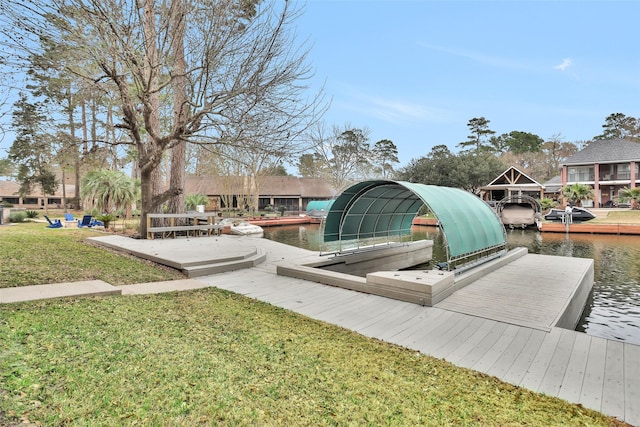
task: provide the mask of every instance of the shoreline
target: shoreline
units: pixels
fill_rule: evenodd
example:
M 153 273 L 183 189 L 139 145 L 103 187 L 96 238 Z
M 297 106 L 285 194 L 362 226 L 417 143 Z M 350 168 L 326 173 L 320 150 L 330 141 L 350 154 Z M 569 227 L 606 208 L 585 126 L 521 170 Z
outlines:
M 542 222 L 539 232 L 563 233 L 600 234 L 631 235 L 640 235 L 640 224 L 609 223 L 603 222 L 592 223 L 586 222 L 570 224 L 568 227 L 564 224 L 555 222 Z M 437 226 L 437 221 L 435 218 L 421 217 L 416 217 L 413 221 L 413 225 L 424 226 Z

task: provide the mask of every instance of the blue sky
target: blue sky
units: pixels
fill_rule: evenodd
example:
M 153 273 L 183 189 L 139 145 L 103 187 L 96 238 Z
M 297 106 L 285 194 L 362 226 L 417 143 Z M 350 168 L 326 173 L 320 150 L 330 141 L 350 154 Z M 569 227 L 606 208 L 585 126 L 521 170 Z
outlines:
M 333 98 L 325 119 L 327 126 L 347 124 L 371 130 L 370 143 L 389 138 L 399 148 L 400 168 L 411 160 L 428 154 L 433 146 L 443 144 L 455 152 L 459 142 L 467 140 L 469 119 L 482 116 L 490 120 L 490 128 L 500 134 L 515 130 L 534 133 L 545 139 L 559 134 L 567 142 L 588 140 L 601 133 L 605 118 L 614 112 L 640 118 L 640 1 L 535 1 L 335 0 L 306 0 L 303 15 L 296 21 L 298 37 L 311 43 L 309 63 L 316 72 L 311 84 L 316 89 L 324 84 L 327 97 Z M 0 149 L 8 149 L 10 137 L 0 142 Z
M 303 16 L 297 20 L 299 38 L 308 37 L 312 45 L 309 59 L 315 71 L 314 87 L 325 84 L 326 95 L 334 99 L 324 121 L 329 125 L 349 125 L 370 128 L 370 143 L 383 139 L 391 139 L 399 149 L 400 166 L 429 153 L 434 145 L 444 144 L 456 153 L 458 143 L 467 139 L 469 119 L 482 116 L 490 120 L 489 127 L 500 135 L 514 130 L 534 133 L 545 139 L 560 134 L 564 142 L 586 141 L 601 133 L 606 117 L 614 112 L 640 118 L 640 25 L 640 1 L 467 1 L 307 0 Z

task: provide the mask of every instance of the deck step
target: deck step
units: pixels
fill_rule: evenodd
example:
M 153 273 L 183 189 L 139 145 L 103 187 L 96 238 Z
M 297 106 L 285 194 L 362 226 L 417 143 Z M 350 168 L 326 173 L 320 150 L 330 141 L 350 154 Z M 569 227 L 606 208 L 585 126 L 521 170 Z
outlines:
M 253 267 L 265 261 L 266 259 L 266 253 L 257 250 L 255 253 L 232 261 L 216 262 L 208 264 L 201 264 L 184 267 L 182 270 L 188 277 L 197 277 L 204 276 Z
M 193 268 L 207 265 L 228 263 L 241 262 L 245 260 L 250 257 L 258 256 L 258 249 L 254 247 L 251 249 L 241 253 L 224 255 L 226 254 L 217 255 L 206 260 L 200 260 L 180 263 L 180 268 L 184 270 L 188 268 Z

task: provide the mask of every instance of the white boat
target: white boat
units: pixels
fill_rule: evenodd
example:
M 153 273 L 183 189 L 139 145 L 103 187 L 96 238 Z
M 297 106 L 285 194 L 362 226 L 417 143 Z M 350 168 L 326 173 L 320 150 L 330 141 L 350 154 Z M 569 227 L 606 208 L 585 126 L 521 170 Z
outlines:
M 539 201 L 529 196 L 521 195 L 504 198 L 498 202 L 496 207 L 496 211 L 502 222 L 506 226 L 512 229 L 517 227 L 520 228 L 525 228 L 529 226 L 536 226 L 539 230 L 542 218 L 541 211 L 541 207 Z
M 264 237 L 264 231 L 262 227 L 250 223 L 245 221 L 234 220 L 228 219 L 220 221 L 220 225 L 230 225 L 230 234 L 237 235 L 256 237 Z

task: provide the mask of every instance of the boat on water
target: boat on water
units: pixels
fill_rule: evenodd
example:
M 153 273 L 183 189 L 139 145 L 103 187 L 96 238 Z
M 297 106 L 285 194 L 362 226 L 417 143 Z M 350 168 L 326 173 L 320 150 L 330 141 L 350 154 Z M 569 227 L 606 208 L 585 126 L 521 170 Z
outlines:
M 569 214 L 571 217 L 571 222 L 581 222 L 588 221 L 595 218 L 594 214 L 586 209 L 574 206 L 570 208 L 570 212 L 564 209 L 559 209 L 553 208 L 544 216 L 545 220 L 552 221 L 559 221 L 566 222 L 566 218 Z
M 264 232 L 263 228 L 257 225 L 245 221 L 228 219 L 223 219 L 219 224 L 223 226 L 230 226 L 230 234 L 235 235 L 255 237 L 264 237 Z
M 507 197 L 499 201 L 496 205 L 496 212 L 504 225 L 510 228 L 523 228 L 532 227 L 540 228 L 542 217 L 541 210 L 541 206 L 538 200 L 532 197 L 523 195 L 516 195 Z
M 306 216 L 310 218 L 312 222 L 319 223 L 326 218 L 327 214 L 331 208 L 335 200 L 311 200 L 307 205 L 306 212 Z

